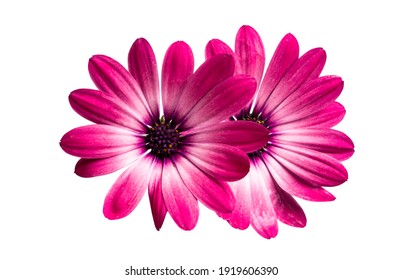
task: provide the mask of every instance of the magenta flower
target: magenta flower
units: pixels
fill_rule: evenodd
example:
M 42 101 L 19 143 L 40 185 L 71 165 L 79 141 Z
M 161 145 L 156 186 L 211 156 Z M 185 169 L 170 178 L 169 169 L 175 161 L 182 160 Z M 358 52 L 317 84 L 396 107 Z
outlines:
M 256 79 L 245 75 L 234 75 L 234 61 L 230 55 L 220 55 L 207 60 L 197 71 L 193 73 L 194 62 L 191 48 L 185 42 L 175 42 L 167 51 L 162 68 L 161 95 L 155 54 L 146 39 L 137 39 L 128 53 L 129 71 L 108 56 L 96 55 L 89 60 L 89 74 L 99 90 L 81 89 L 73 91 L 68 98 L 72 108 L 83 117 L 95 123 L 73 129 L 62 137 L 60 145 L 65 152 L 81 158 L 75 168 L 76 174 L 83 177 L 101 176 L 129 166 L 118 178 L 106 196 L 103 211 L 107 219 L 118 219 L 129 215 L 138 204 L 147 188 L 155 226 L 159 231 L 168 212 L 180 228 L 190 230 L 196 225 L 199 213 L 198 200 L 214 211 L 228 213 L 234 208 L 234 196 L 226 181 L 239 180 L 248 173 L 250 164 L 246 153 L 263 145 L 268 139 L 268 131 L 250 121 L 238 126 L 233 122 L 222 122 L 241 109 L 243 105 L 251 100 L 256 89 Z
M 259 124 L 269 131 L 269 140 L 264 147 L 248 154 L 251 165 L 249 174 L 240 181 L 230 183 L 236 199 L 234 211 L 230 213 L 218 213 L 235 228 L 246 229 L 251 225 L 257 233 L 266 238 L 276 237 L 278 230 L 278 220 L 288 225 L 303 228 L 306 224 L 306 217 L 302 209 L 293 196 L 312 201 L 330 201 L 336 198 L 323 187 L 338 186 L 348 179 L 347 171 L 340 162 L 349 158 L 354 152 L 353 142 L 343 133 L 332 128 L 344 118 L 345 108 L 335 100 L 343 90 L 343 80 L 336 76 L 319 76 L 324 66 L 326 58 L 325 51 L 320 48 L 312 49 L 300 57 L 298 43 L 293 35 L 287 34 L 279 44 L 269 64 L 264 77 L 265 54 L 262 41 L 258 33 L 250 26 L 242 26 L 236 35 L 235 51 L 220 40 L 214 39 L 206 45 L 206 58 L 210 58 L 223 53 L 232 55 L 236 61 L 235 72 L 251 75 L 261 84 L 253 100 L 245 103 L 244 108 L 233 117 L 234 120 L 248 120 Z

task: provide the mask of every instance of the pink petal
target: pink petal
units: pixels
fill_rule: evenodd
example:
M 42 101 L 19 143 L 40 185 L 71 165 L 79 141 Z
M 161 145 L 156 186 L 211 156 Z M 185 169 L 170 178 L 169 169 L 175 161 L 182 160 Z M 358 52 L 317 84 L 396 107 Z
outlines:
M 235 181 L 241 179 L 248 173 L 250 164 L 247 155 L 239 149 L 229 145 L 209 143 L 199 143 L 195 145 L 186 146 L 186 150 L 184 154 L 193 164 L 209 175 L 219 180 L 228 181 Z
M 235 200 L 235 205 L 233 211 L 229 213 L 218 213 L 218 215 L 227 220 L 229 224 L 233 227 L 238 229 L 243 230 L 249 227 L 250 223 L 251 209 L 251 199 L 249 183 L 250 177 L 248 173 L 245 177 L 238 181 L 232 182 L 228 182 L 234 194 Z
M 354 144 L 348 136 L 339 131 L 328 129 L 311 129 L 304 128 L 300 129 L 296 129 L 285 131 L 283 133 L 271 135 L 271 142 L 276 145 L 285 146 L 292 146 L 301 147 L 305 149 L 312 149 L 332 156 L 338 160 L 345 160 L 352 156 L 354 152 Z
M 222 122 L 202 130 L 191 130 L 186 133 L 193 133 L 186 138 L 186 143 L 219 143 L 231 145 L 236 147 L 247 153 L 256 151 L 264 147 L 269 140 L 269 133 L 268 129 L 261 125 L 250 121 L 225 121 L 227 122 Z
M 219 122 L 227 119 L 245 106 L 252 98 L 256 89 L 256 80 L 248 76 L 240 75 L 235 75 L 219 84 L 202 97 L 199 101 L 189 112 L 180 125 L 181 129 L 184 130 L 194 127 L 201 127 L 214 125 Z
M 324 108 L 333 103 L 335 99 L 339 96 L 343 88 L 343 82 L 340 77 L 330 76 L 322 77 L 310 81 L 296 91 L 283 101 L 272 113 L 270 117 L 270 123 L 276 124 L 279 123 L 288 122 L 306 117 Z
M 72 107 L 78 114 L 95 123 L 126 127 L 143 133 L 145 125 L 142 122 L 139 115 L 124 103 L 116 96 L 100 91 L 88 89 L 79 89 L 72 92 L 69 96 L 69 100 Z
M 335 199 L 333 195 L 321 187 L 315 186 L 308 182 L 303 180 L 289 172 L 288 170 L 269 154 L 262 154 L 267 167 L 269 171 L 273 178 L 279 186 L 282 189 L 291 195 L 296 196 L 303 199 L 313 201 L 331 201 Z
M 340 103 L 336 102 L 332 102 L 331 104 L 324 108 L 306 117 L 289 122 L 276 125 L 270 127 L 270 131 L 274 133 L 280 132 L 286 130 L 300 128 L 330 128 L 336 125 L 344 118 L 346 111 L 344 107 Z
M 265 238 L 272 238 L 276 236 L 278 232 L 278 225 L 276 215 L 274 210 L 274 206 L 271 199 L 271 190 L 268 186 L 271 182 L 265 181 L 261 173 L 265 171 L 265 167 L 263 163 L 257 158 L 251 163 L 250 174 L 250 179 L 251 203 L 252 207 L 251 216 L 251 222 L 252 226 L 258 234 Z
M 180 41 L 172 44 L 167 50 L 162 67 L 162 79 L 161 83 L 162 87 L 162 101 L 164 109 L 164 116 L 169 122 L 172 118 L 179 99 L 181 98 L 181 94 L 184 86 L 189 77 L 193 73 L 194 67 L 194 60 L 192 50 L 185 42 Z
M 85 158 L 102 158 L 114 156 L 139 148 L 145 144 L 144 138 L 136 136 L 132 131 L 125 129 L 107 125 L 88 125 L 73 129 L 65 134 L 60 141 L 60 145 L 65 152 L 74 156 Z
M 151 209 L 155 227 L 158 231 L 161 228 L 165 219 L 167 211 L 162 193 L 162 172 L 163 164 L 162 160 L 156 158 L 154 166 L 153 175 L 150 179 L 148 190 L 149 197 Z
M 261 87 L 257 95 L 257 100 L 255 112 L 261 112 L 266 105 L 267 101 L 278 84 L 285 74 L 298 58 L 299 52 L 299 46 L 297 41 L 295 37 L 291 34 L 286 34 L 283 38 L 279 44 L 269 64 L 262 82 Z
M 80 159 L 77 163 L 75 169 L 75 173 L 79 176 L 88 178 L 98 176 L 109 174 L 127 166 L 138 159 L 142 155 L 146 152 L 144 146 L 139 148 L 123 154 L 106 158 L 94 159 Z
M 185 185 L 199 201 L 212 210 L 220 212 L 232 212 L 235 203 L 234 196 L 228 184 L 222 181 L 219 181 L 209 176 L 198 168 L 184 157 L 178 155 L 174 160 L 179 173 Z
M 121 64 L 109 57 L 101 55 L 96 55 L 91 58 L 88 66 L 90 75 L 93 81 L 99 90 L 115 95 L 123 101 L 127 105 L 137 111 L 138 115 L 143 117 L 140 118 L 147 123 L 153 123 L 152 114 L 147 101 L 139 85 L 133 77 Z
M 206 60 L 198 69 L 195 73 L 190 76 L 184 88 L 180 98 L 178 101 L 175 113 L 175 117 L 176 123 L 179 123 L 206 94 L 217 85 L 233 75 L 234 71 L 234 61 L 232 57 L 228 55 L 218 55 Z
M 282 165 L 295 175 L 305 181 L 317 186 L 334 186 L 339 185 L 347 180 L 348 176 L 347 171 L 339 161 L 327 155 L 317 151 L 304 148 L 287 145 L 279 145 L 275 146 L 270 146 L 269 150 L 271 155 Z
M 321 69 L 322 69 L 326 59 L 326 54 L 324 50 L 320 48 L 316 48 L 309 51 L 297 60 L 288 70 L 283 76 L 266 100 L 264 107 L 262 107 L 262 115 L 267 116 L 271 115 L 272 111 L 286 98 L 293 92 L 301 86 L 302 84 L 311 79 L 316 78 Z
M 234 51 L 225 43 L 222 41 L 218 39 L 211 39 L 206 46 L 205 51 L 205 55 L 207 60 L 208 59 L 215 55 L 221 54 L 225 54 L 233 56 L 235 55 Z
M 128 57 L 128 65 L 129 71 L 140 86 L 147 102 L 154 120 L 159 119 L 159 81 L 157 65 L 156 59 L 152 48 L 146 39 L 140 38 L 135 41 L 132 46 L 129 52 Z
M 144 194 L 147 187 L 150 176 L 152 176 L 153 157 L 146 156 L 146 157 L 139 159 L 120 175 L 108 193 L 105 199 L 103 211 L 106 218 L 111 219 L 119 219 L 127 216 L 133 211 L 140 201 Z
M 205 51 L 205 55 L 206 59 L 208 59 L 215 55 L 221 54 L 225 54 L 230 55 L 235 58 L 235 54 L 233 50 L 225 43 L 218 39 L 211 39 L 206 46 Z M 239 61 L 240 60 L 236 59 L 234 60 L 235 64 L 235 68 L 234 73 L 237 74 L 242 74 L 241 66 Z
M 175 222 L 181 229 L 188 230 L 192 230 L 195 226 L 197 222 L 199 213 L 198 203 L 196 199 L 184 184 L 179 172 L 170 158 L 166 158 L 164 162 L 162 180 L 162 192 L 166 208 Z
M 303 210 L 293 197 L 289 194 L 280 188 L 277 183 L 273 178 L 268 169 L 264 161 L 260 158 L 255 158 L 255 163 L 256 167 L 251 166 L 251 169 L 256 168 L 259 175 L 262 179 L 267 190 L 263 190 L 262 194 L 268 191 L 270 198 L 270 203 L 267 203 L 274 209 L 276 217 L 282 222 L 291 226 L 298 227 L 304 227 L 306 224 L 306 217 Z M 272 220 L 270 224 L 275 225 Z
M 260 83 L 262 77 L 265 64 L 265 53 L 263 44 L 261 39 L 259 35 L 252 27 L 248 26 L 242 26 L 239 30 L 236 36 L 235 51 L 237 58 L 240 63 L 242 74 L 250 75 L 255 79 L 257 83 Z

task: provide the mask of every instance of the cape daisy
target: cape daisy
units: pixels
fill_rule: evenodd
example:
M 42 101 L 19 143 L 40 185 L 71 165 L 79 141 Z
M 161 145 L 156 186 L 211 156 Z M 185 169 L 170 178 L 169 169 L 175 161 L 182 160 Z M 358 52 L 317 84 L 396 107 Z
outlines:
M 233 120 L 248 120 L 259 124 L 269 131 L 269 140 L 264 147 L 248 154 L 251 165 L 250 173 L 240 181 L 230 183 L 236 199 L 234 211 L 230 213 L 218 213 L 235 228 L 246 229 L 251 225 L 257 233 L 266 238 L 276 237 L 278 230 L 277 220 L 294 227 L 305 227 L 306 217 L 302 209 L 293 196 L 312 201 L 330 201 L 336 198 L 323 187 L 340 185 L 348 179 L 347 171 L 340 162 L 349 158 L 354 152 L 353 142 L 343 133 L 332 128 L 344 118 L 345 110 L 341 104 L 335 101 L 344 88 L 342 78 L 335 76 L 319 76 L 324 66 L 326 58 L 325 51 L 320 48 L 312 49 L 300 57 L 298 43 L 293 35 L 287 34 L 280 42 L 263 77 L 265 58 L 264 46 L 258 33 L 251 26 L 242 26 L 236 36 L 234 51 L 222 41 L 213 38 L 206 46 L 206 59 L 218 54 L 231 54 L 236 60 L 236 72 L 253 76 L 260 85 L 253 100 L 244 103 L 244 108 L 234 115 Z
M 237 126 L 232 122 L 222 122 L 241 109 L 243 105 L 251 100 L 256 89 L 256 79 L 245 75 L 234 75 L 234 59 L 228 55 L 215 56 L 204 63 L 193 73 L 194 61 L 190 47 L 185 42 L 177 42 L 171 45 L 167 51 L 162 65 L 161 94 L 155 55 L 149 43 L 141 37 L 133 43 L 128 56 L 129 71 L 113 59 L 102 55 L 93 56 L 89 61 L 89 73 L 98 90 L 80 89 L 73 91 L 69 97 L 70 104 L 77 113 L 96 124 L 74 128 L 62 137 L 60 144 L 64 151 L 80 158 L 75 167 L 76 174 L 83 177 L 99 176 L 113 172 L 124 167 L 129 166 L 118 178 L 106 196 L 103 211 L 108 219 L 120 219 L 131 213 L 138 204 L 147 188 L 155 226 L 159 231 L 168 212 L 180 228 L 190 230 L 196 225 L 199 213 L 198 200 L 212 210 L 228 213 L 234 208 L 234 196 L 226 181 L 239 180 L 249 172 L 249 160 L 245 153 L 256 149 L 268 141 L 268 131 L 255 123 L 247 122 Z

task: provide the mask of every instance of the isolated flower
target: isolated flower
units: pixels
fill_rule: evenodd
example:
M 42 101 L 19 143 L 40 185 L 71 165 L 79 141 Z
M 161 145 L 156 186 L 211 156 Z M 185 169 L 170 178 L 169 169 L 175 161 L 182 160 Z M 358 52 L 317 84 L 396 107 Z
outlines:
M 167 51 L 162 67 L 161 96 L 155 54 L 148 42 L 142 38 L 135 41 L 129 53 L 129 71 L 113 59 L 100 55 L 93 56 L 89 61 L 89 74 L 99 90 L 79 89 L 72 92 L 69 97 L 72 108 L 83 117 L 95 123 L 73 129 L 62 137 L 60 145 L 65 152 L 82 158 L 77 162 L 75 170 L 76 174 L 83 177 L 99 176 L 113 172 L 124 167 L 129 166 L 118 178 L 106 196 L 103 212 L 108 219 L 120 219 L 131 213 L 138 204 L 147 188 L 156 229 L 161 229 L 167 210 L 181 229 L 190 230 L 196 225 L 199 213 L 198 200 L 213 210 L 228 213 L 234 208 L 234 198 L 230 188 L 226 182 L 240 179 L 246 175 L 249 170 L 249 161 L 247 155 L 241 150 L 250 151 L 256 149 L 268 140 L 268 133 L 258 125 L 247 122 L 238 127 L 232 122 L 221 122 L 242 108 L 243 104 L 251 100 L 256 89 L 256 81 L 252 77 L 244 75 L 234 75 L 234 61 L 230 55 L 219 55 L 208 60 L 193 74 L 194 60 L 190 47 L 185 42 L 175 42 Z M 162 102 L 163 112 L 160 112 L 160 98 Z
M 325 64 L 326 56 L 325 51 L 320 48 L 312 49 L 300 57 L 298 43 L 293 35 L 287 34 L 279 44 L 269 64 L 264 77 L 265 54 L 262 41 L 258 33 L 251 26 L 242 26 L 237 33 L 234 51 L 220 40 L 214 39 L 206 45 L 206 55 L 208 59 L 218 54 L 230 54 L 236 59 L 235 72 L 253 76 L 260 85 L 253 100 L 245 103 L 243 109 L 233 116 L 233 120 L 248 120 L 259 124 L 269 131 L 269 140 L 264 147 L 248 154 L 251 165 L 249 174 L 240 181 L 230 183 L 236 199 L 234 211 L 230 213 L 218 213 L 235 228 L 246 229 L 250 225 L 264 238 L 274 238 L 278 232 L 277 220 L 294 227 L 305 227 L 306 217 L 302 209 L 293 196 L 312 201 L 330 201 L 336 198 L 323 187 L 336 186 L 346 181 L 348 177 L 347 171 L 340 162 L 349 158 L 354 152 L 353 142 L 343 133 L 332 128 L 344 118 L 345 108 L 335 100 L 343 90 L 343 80 L 336 76 L 319 76 Z

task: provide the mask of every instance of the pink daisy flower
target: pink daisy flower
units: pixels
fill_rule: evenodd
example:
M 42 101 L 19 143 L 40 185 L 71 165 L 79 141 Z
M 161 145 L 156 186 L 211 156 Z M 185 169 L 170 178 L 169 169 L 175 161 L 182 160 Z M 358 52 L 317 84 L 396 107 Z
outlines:
M 262 41 L 258 33 L 249 26 L 243 26 L 238 31 L 235 43 L 235 51 L 220 40 L 214 39 L 206 45 L 206 55 L 208 59 L 218 54 L 231 54 L 236 60 L 235 72 L 254 76 L 260 85 L 253 100 L 245 103 L 243 109 L 233 116 L 233 120 L 248 120 L 259 124 L 269 131 L 269 141 L 259 149 L 248 154 L 251 165 L 249 174 L 240 181 L 230 183 L 237 202 L 232 213 L 218 213 L 235 228 L 246 229 L 251 225 L 257 233 L 266 238 L 276 237 L 278 230 L 278 220 L 290 226 L 301 227 L 306 226 L 306 215 L 293 196 L 312 201 L 331 201 L 336 198 L 323 187 L 338 186 L 348 179 L 347 171 L 340 162 L 351 157 L 354 151 L 353 141 L 343 133 L 332 128 L 344 118 L 345 110 L 341 104 L 335 101 L 344 88 L 342 78 L 335 76 L 319 76 L 325 64 L 326 56 L 325 51 L 320 48 L 312 49 L 300 57 L 298 43 L 293 35 L 287 34 L 280 42 L 269 64 L 264 77 L 265 54 Z
M 155 55 L 148 42 L 141 38 L 134 42 L 128 55 L 129 71 L 113 59 L 102 55 L 93 56 L 89 61 L 89 73 L 98 90 L 79 89 L 72 92 L 69 97 L 70 104 L 77 113 L 96 124 L 74 128 L 62 137 L 60 145 L 66 153 L 82 158 L 76 163 L 75 174 L 84 177 L 100 176 L 128 166 L 112 186 L 105 199 L 103 213 L 109 219 L 118 219 L 129 215 L 139 203 L 147 188 L 155 227 L 160 229 L 168 212 L 179 227 L 186 230 L 194 229 L 199 213 L 198 200 L 214 211 L 228 213 L 234 208 L 234 197 L 230 187 L 225 181 L 234 181 L 243 178 L 249 171 L 249 160 L 246 153 L 256 149 L 268 141 L 268 131 L 255 123 L 247 122 L 237 125 L 233 122 L 222 122 L 238 111 L 253 98 L 256 87 L 256 79 L 245 75 L 234 75 L 234 59 L 228 55 L 220 55 L 207 60 L 193 74 L 194 60 L 190 47 L 185 42 L 176 42 L 168 48 L 163 62 L 160 94 L 158 73 Z

